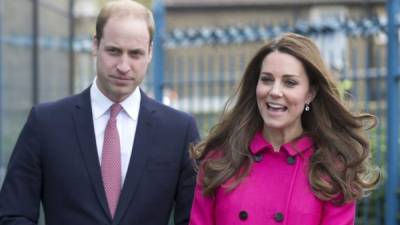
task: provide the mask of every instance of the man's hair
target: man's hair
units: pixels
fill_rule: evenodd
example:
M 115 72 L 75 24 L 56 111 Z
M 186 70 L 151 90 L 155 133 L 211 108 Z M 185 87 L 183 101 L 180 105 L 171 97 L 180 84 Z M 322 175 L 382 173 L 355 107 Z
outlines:
M 153 33 L 154 33 L 155 25 L 152 12 L 147 8 L 143 5 L 135 1 L 131 0 L 117 0 L 113 1 L 107 2 L 98 15 L 96 22 L 96 30 L 95 37 L 97 40 L 98 45 L 103 37 L 103 32 L 105 25 L 110 17 L 114 16 L 123 17 L 132 17 L 144 21 L 147 25 L 150 38 L 150 43 L 152 43 Z

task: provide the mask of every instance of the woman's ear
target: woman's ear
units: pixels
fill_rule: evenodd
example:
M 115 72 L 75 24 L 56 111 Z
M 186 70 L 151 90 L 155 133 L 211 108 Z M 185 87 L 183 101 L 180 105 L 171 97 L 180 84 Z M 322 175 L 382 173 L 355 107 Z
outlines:
M 312 87 L 310 87 L 309 93 L 307 97 L 307 102 L 310 103 L 313 101 L 316 96 L 317 92 L 316 88 Z

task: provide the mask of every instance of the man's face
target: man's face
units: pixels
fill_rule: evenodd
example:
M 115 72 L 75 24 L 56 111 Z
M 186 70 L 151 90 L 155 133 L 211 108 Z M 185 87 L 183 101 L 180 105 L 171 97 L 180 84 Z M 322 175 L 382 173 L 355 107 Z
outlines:
M 101 92 L 111 100 L 115 102 L 121 102 L 131 94 L 140 84 L 143 80 L 152 56 L 151 51 L 151 41 L 146 22 L 129 16 L 123 17 L 111 16 L 106 23 L 103 30 L 103 36 L 100 41 L 95 37 L 93 43 L 94 55 L 98 57 L 96 58 L 97 78 L 97 85 Z

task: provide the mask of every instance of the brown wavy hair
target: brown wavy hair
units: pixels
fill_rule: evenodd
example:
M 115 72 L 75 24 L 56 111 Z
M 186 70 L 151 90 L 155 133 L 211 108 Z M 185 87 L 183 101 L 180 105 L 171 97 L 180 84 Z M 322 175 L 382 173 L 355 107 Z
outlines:
M 332 200 L 340 204 L 361 198 L 366 193 L 376 185 L 380 177 L 379 171 L 370 164 L 370 149 L 368 141 L 365 135 L 365 130 L 374 127 L 376 123 L 375 116 L 365 113 L 352 113 L 341 98 L 336 82 L 325 64 L 317 47 L 312 40 L 302 35 L 287 33 L 263 46 L 250 61 L 236 91 L 230 98 L 225 107 L 219 123 L 212 128 L 208 136 L 197 145 L 191 148 L 191 155 L 199 164 L 200 173 L 198 182 L 203 186 L 203 195 L 213 197 L 217 188 L 229 180 L 229 190 L 235 188 L 248 173 L 253 160 L 249 148 L 249 144 L 256 132 L 262 130 L 264 123 L 257 106 L 256 97 L 256 86 L 258 81 L 263 60 L 269 53 L 277 51 L 291 55 L 301 61 L 304 67 L 312 88 L 316 91 L 316 95 L 311 104 L 311 110 L 302 114 L 301 118 L 304 134 L 313 138 L 315 151 L 310 160 L 308 175 L 309 182 L 315 195 L 322 200 Z

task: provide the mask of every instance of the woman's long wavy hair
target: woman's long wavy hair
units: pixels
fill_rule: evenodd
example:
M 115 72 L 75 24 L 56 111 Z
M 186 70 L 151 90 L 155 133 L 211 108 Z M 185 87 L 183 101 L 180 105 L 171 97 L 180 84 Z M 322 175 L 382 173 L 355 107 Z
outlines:
M 270 53 L 276 51 L 292 55 L 301 61 L 309 78 L 311 87 L 316 91 L 316 95 L 311 104 L 311 110 L 302 114 L 302 123 L 304 134 L 310 136 L 315 144 L 315 150 L 310 160 L 308 178 L 312 189 L 316 196 L 322 200 L 332 200 L 341 204 L 360 198 L 377 184 L 380 176 L 379 171 L 370 164 L 370 150 L 368 141 L 365 135 L 365 129 L 375 127 L 376 119 L 372 114 L 360 113 L 356 114 L 349 111 L 341 97 L 335 81 L 325 65 L 318 49 L 311 39 L 297 34 L 287 33 L 269 43 L 261 48 L 252 59 L 248 65 L 236 91 L 229 100 L 218 124 L 211 129 L 208 137 L 197 145 L 191 148 L 191 155 L 199 164 L 200 173 L 198 182 L 203 186 L 203 195 L 214 197 L 217 188 L 224 184 L 229 183 L 229 190 L 234 189 L 248 173 L 253 160 L 249 150 L 249 144 L 256 132 L 262 130 L 264 123 L 257 106 L 256 97 L 256 88 L 263 60 Z

